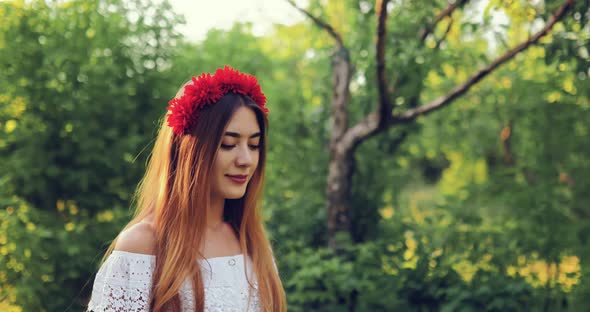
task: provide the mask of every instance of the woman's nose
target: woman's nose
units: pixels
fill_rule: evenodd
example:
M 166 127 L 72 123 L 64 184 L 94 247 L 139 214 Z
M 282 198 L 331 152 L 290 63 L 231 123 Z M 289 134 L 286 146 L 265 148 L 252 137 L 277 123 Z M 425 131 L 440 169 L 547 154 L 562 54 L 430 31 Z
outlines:
M 248 166 L 252 165 L 253 161 L 253 157 L 252 152 L 247 145 L 245 148 L 241 148 L 239 149 L 239 153 L 236 160 L 236 164 L 239 166 Z

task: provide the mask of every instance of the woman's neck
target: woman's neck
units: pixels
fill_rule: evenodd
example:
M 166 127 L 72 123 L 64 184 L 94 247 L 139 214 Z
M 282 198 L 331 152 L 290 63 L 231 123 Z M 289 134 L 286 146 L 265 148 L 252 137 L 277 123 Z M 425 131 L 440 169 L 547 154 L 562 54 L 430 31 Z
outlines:
M 210 206 L 207 215 L 207 228 L 214 230 L 214 229 L 218 228 L 222 225 L 224 220 L 223 215 L 224 211 L 225 199 L 221 197 L 212 197 L 210 202 Z

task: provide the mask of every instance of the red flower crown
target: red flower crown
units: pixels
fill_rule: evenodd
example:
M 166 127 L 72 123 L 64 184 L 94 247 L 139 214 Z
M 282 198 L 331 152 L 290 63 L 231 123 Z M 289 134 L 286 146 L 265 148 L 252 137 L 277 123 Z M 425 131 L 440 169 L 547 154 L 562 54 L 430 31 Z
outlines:
M 242 73 L 226 65 L 223 69 L 217 69 L 213 76 L 208 73 L 201 74 L 198 78 L 192 77 L 192 84 L 187 84 L 184 88 L 184 93 L 181 97 L 175 98 L 170 101 L 167 109 L 169 113 L 167 116 L 168 126 L 173 128 L 174 133 L 179 134 L 187 134 L 197 124 L 201 109 L 215 104 L 226 94 L 231 92 L 249 96 L 266 114 L 270 111 L 265 107 L 266 99 L 257 80 L 254 76 Z

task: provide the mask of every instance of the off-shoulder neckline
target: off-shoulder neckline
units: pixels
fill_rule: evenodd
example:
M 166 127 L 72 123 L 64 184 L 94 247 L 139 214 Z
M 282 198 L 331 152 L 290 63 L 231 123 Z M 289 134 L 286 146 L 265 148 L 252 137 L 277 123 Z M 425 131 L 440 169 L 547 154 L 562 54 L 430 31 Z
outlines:
M 119 250 L 114 250 L 113 249 L 112 254 L 121 254 L 128 255 L 132 257 L 146 258 L 155 259 L 155 255 L 148 254 L 136 253 Z M 213 261 L 230 259 L 234 259 L 239 257 L 243 257 L 243 253 L 239 253 L 241 254 L 227 256 L 223 256 L 207 258 L 203 259 L 203 261 Z

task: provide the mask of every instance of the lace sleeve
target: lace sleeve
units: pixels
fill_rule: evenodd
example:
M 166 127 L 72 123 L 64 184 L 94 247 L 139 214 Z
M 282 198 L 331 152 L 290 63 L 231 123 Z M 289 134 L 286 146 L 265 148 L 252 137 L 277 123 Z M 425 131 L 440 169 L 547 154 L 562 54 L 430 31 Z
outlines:
M 92 312 L 138 312 L 149 311 L 151 285 L 152 281 L 152 275 L 155 263 L 155 257 L 150 255 L 131 253 L 120 251 L 113 251 L 99 270 L 96 276 L 93 287 L 91 298 L 87 311 Z

